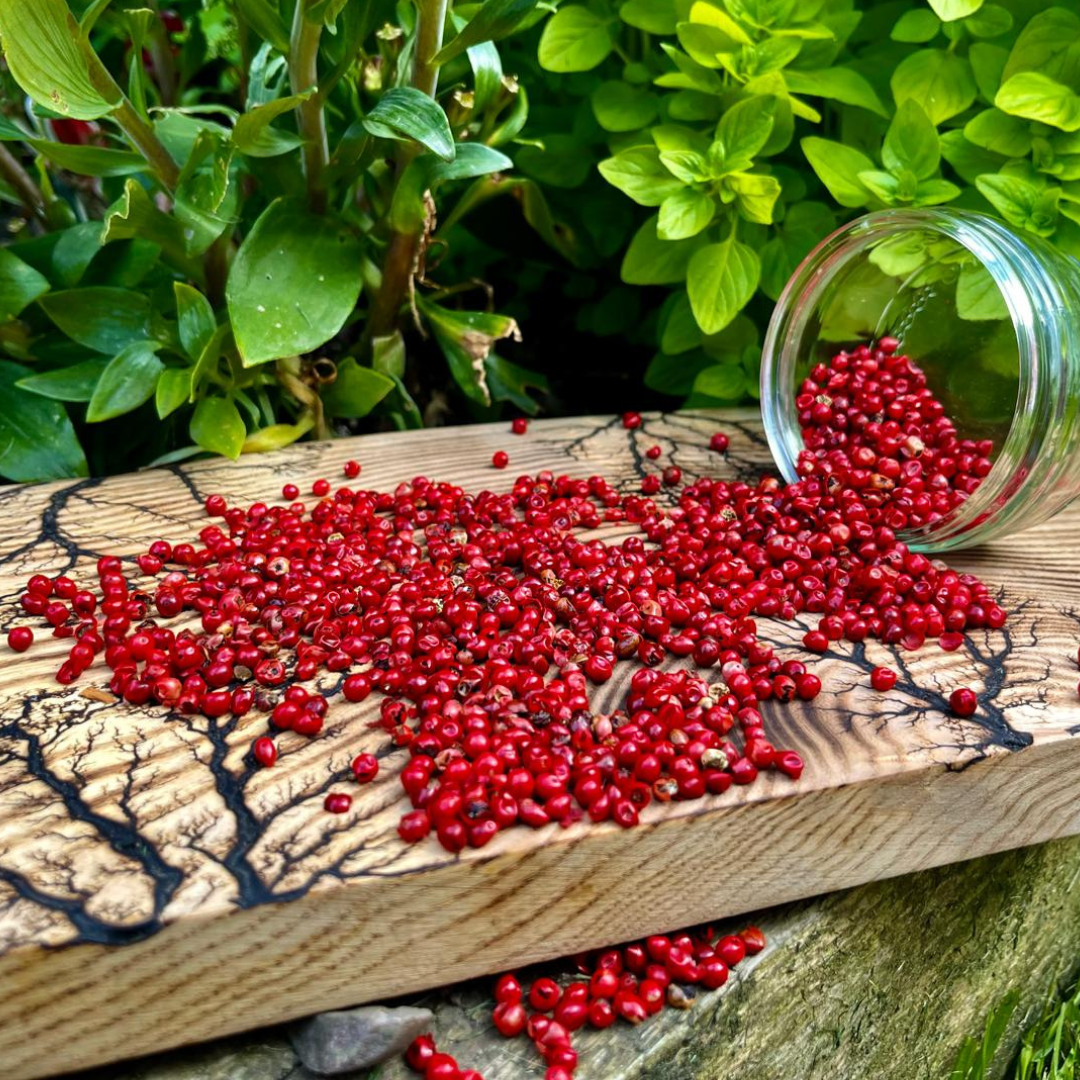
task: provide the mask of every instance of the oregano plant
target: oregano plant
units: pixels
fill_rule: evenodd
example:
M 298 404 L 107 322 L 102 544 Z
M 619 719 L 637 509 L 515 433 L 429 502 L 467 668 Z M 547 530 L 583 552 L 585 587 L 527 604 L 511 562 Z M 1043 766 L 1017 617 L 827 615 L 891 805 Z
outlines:
M 383 423 L 412 428 L 423 420 L 411 390 L 441 377 L 415 359 L 441 353 L 446 383 L 482 415 L 503 400 L 533 412 L 529 391 L 545 381 L 499 355 L 500 343 L 518 337 L 516 322 L 493 311 L 490 290 L 441 277 L 437 265 L 471 210 L 485 203 L 468 195 L 479 177 L 513 181 L 507 148 L 526 122 L 528 98 L 502 67 L 498 43 L 539 18 L 536 0 L 491 0 L 457 6 L 441 0 L 178 0 L 166 10 L 153 0 L 0 0 L 0 30 L 6 64 L 0 120 L 0 200 L 11 241 L 0 252 L 0 474 L 16 481 L 55 478 L 210 452 L 228 456 L 281 447 L 303 437 L 325 437 L 346 422 L 377 412 Z M 542 193 L 530 190 L 531 206 L 544 208 Z

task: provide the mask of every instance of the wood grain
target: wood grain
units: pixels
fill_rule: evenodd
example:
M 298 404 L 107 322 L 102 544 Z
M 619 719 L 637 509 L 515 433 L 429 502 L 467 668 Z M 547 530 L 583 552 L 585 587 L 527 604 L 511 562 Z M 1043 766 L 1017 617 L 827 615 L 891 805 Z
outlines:
M 826 689 L 813 704 L 765 709 L 773 742 L 799 750 L 810 764 L 798 785 L 776 775 L 699 802 L 650 807 L 637 830 L 590 826 L 504 833 L 482 851 L 450 856 L 432 842 L 408 848 L 398 840 L 400 754 L 365 724 L 378 707 L 334 701 L 323 738 L 288 742 L 274 770 L 252 770 L 243 756 L 266 718 L 216 722 L 95 701 L 52 679 L 65 647 L 47 636 L 22 658 L 3 650 L 0 684 L 0 1077 L 10 1080 L 44 1076 L 250 1028 L 331 1007 L 380 998 L 681 925 L 1080 832 L 1080 711 L 1076 693 L 1080 584 L 1068 562 L 1080 536 L 1080 514 L 1069 512 L 1035 531 L 951 561 L 1000 587 L 1011 618 L 1004 631 L 975 634 L 959 652 L 897 653 L 876 643 L 838 649 L 816 664 Z M 213 462 L 116 478 L 0 490 L 0 627 L 16 622 L 19 585 L 33 572 L 75 571 L 104 552 L 132 556 L 154 539 L 187 540 L 202 521 L 201 501 L 215 490 L 238 502 L 278 498 L 283 481 L 335 477 L 348 457 L 363 461 L 365 484 L 385 491 L 420 472 L 477 489 L 506 489 L 517 474 L 549 468 L 585 476 L 599 472 L 635 491 L 653 442 L 687 474 L 756 476 L 770 461 L 756 419 L 748 413 L 653 415 L 634 433 L 608 417 L 534 423 L 524 438 L 510 436 L 506 425 L 438 430 L 306 446 L 236 464 Z M 324 793 L 347 777 L 350 758 L 361 749 L 379 753 L 384 769 L 347 816 L 330 817 L 320 809 Z M 949 717 L 944 702 L 958 684 L 979 690 L 981 711 L 968 722 Z M 902 671 L 901 683 L 885 697 L 868 689 L 868 669 L 884 660 Z M 804 627 L 775 624 L 764 635 L 795 650 Z M 597 708 L 613 708 L 631 668 L 597 694 Z M 721 426 L 733 439 L 724 459 L 706 450 L 708 436 Z M 497 473 L 487 463 L 500 447 L 512 452 L 511 469 Z

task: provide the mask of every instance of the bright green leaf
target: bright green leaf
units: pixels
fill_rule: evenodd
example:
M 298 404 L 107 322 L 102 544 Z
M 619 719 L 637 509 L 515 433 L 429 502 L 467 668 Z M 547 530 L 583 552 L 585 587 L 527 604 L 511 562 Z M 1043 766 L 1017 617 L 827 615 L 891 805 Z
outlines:
M 197 290 L 181 282 L 174 282 L 174 290 L 177 304 L 179 337 L 185 351 L 191 360 L 198 360 L 217 329 L 217 322 L 211 305 L 204 295 Z
M 1022 119 L 1008 115 L 996 108 L 990 108 L 976 115 L 964 128 L 964 136 L 975 145 L 1007 157 L 1025 157 L 1030 153 L 1032 146 L 1032 138 L 1030 124 Z
M 110 361 L 102 356 L 66 367 L 20 379 L 16 384 L 19 388 L 54 400 L 78 403 L 89 402 L 102 373 Z
M 992 102 L 1001 84 L 1002 76 L 1008 57 L 1008 52 L 1002 47 L 978 41 L 969 50 L 969 60 L 979 93 L 985 100 Z
M 0 29 L 5 57 L 12 75 L 26 93 L 39 105 L 65 117 L 84 120 L 98 119 L 112 112 L 121 99 L 119 89 L 113 84 L 105 94 L 91 77 L 91 66 L 99 74 L 104 72 L 99 60 L 81 40 L 78 28 L 65 0 L 0 0 Z
M 636 130 L 647 125 L 658 115 L 658 99 L 648 91 L 634 87 L 623 81 L 612 80 L 602 84 L 593 91 L 590 99 L 594 115 L 601 127 L 610 132 L 623 132 Z
M 112 356 L 134 343 L 151 337 L 149 300 L 144 294 L 123 289 L 106 287 L 90 287 L 50 293 L 37 300 L 52 321 L 71 339 L 92 350 Z
M 890 37 L 896 41 L 906 43 L 924 43 L 934 39 L 941 27 L 941 22 L 933 12 L 922 8 L 917 8 L 905 12 L 899 19 L 892 29 Z
M 592 70 L 612 52 L 614 41 L 610 22 L 586 7 L 573 4 L 559 8 L 546 24 L 539 44 L 539 63 L 545 70 L 562 73 Z
M 1075 43 L 1080 32 L 1080 17 L 1075 10 L 1059 6 L 1051 6 L 1036 14 L 1029 20 L 1013 46 L 1003 73 L 1003 78 L 1007 80 L 1017 73 L 1024 71 L 1040 71 L 1052 76 L 1057 67 L 1058 58 Z
M 88 475 L 88 466 L 69 416 L 61 404 L 17 387 L 17 383 L 32 373 L 30 369 L 8 361 L 0 361 L 0 474 L 16 482 L 44 481 Z
M 117 177 L 147 171 L 147 163 L 140 154 L 103 147 L 72 145 L 40 139 L 26 139 L 28 143 L 50 162 L 60 168 L 82 175 L 96 177 Z
M 964 22 L 964 28 L 975 37 L 984 38 L 993 38 L 1009 32 L 1012 28 L 1014 23 L 1012 14 L 1004 7 L 994 4 L 985 4 L 977 13 L 967 18 Z
M 335 381 L 321 391 L 321 397 L 327 415 L 348 418 L 360 418 L 368 415 L 372 410 L 394 387 L 393 379 L 370 368 L 360 366 L 354 358 L 348 357 L 339 364 Z
M 891 87 L 898 106 L 913 98 L 921 105 L 933 123 L 937 125 L 967 109 L 975 99 L 977 90 L 969 61 L 946 50 L 923 49 L 907 57 L 896 67 L 891 79 Z
M 937 171 L 941 156 L 939 139 L 936 128 L 918 102 L 913 98 L 907 100 L 899 107 L 887 132 L 882 149 L 883 161 L 887 169 L 896 173 L 907 168 L 920 180 L 930 177 Z
M 48 292 L 50 288 L 48 279 L 5 248 L 0 248 L 0 324 L 10 321 L 18 316 L 28 305 Z
M 1060 187 L 1041 191 L 1038 186 L 1019 177 L 998 174 L 977 177 L 976 186 L 980 192 L 1008 222 L 1044 236 L 1052 235 L 1057 213 L 1057 202 L 1060 197 Z
M 246 438 L 241 449 L 241 454 L 267 452 L 291 445 L 304 436 L 314 425 L 314 419 L 310 414 L 306 414 L 295 424 L 274 424 L 255 432 Z
M 651 34 L 670 36 L 675 34 L 677 18 L 674 5 L 668 0 L 624 0 L 619 9 L 619 15 L 622 21 L 635 28 Z
M 660 208 L 657 229 L 658 238 L 664 241 L 682 240 L 697 235 L 709 225 L 714 215 L 715 209 L 713 199 L 707 194 L 694 188 L 686 187 L 665 199 Z
M 156 411 L 160 419 L 164 419 L 189 400 L 192 386 L 192 368 L 166 368 L 160 374 L 157 384 L 155 394 Z
M 930 6 L 938 17 L 944 22 L 949 22 L 964 18 L 975 13 L 982 7 L 984 0 L 928 0 Z
M 816 96 L 867 109 L 884 117 L 888 117 L 888 112 L 870 83 L 861 75 L 849 68 L 836 67 L 813 71 L 791 69 L 784 72 L 785 81 L 792 92 Z
M 980 265 L 965 266 L 961 271 L 957 282 L 956 297 L 957 312 L 961 318 L 971 321 L 996 320 L 1008 318 L 1008 310 L 1001 292 L 988 270 Z
M 756 95 L 742 100 L 725 111 L 718 124 L 716 132 L 716 141 L 722 146 L 724 158 L 730 170 L 746 169 L 768 140 L 774 124 L 774 100 L 767 96 Z
M 704 241 L 700 236 L 685 240 L 673 241 L 661 241 L 657 234 L 658 216 L 654 215 L 642 224 L 632 239 L 625 253 L 621 268 L 622 280 L 628 284 L 642 285 L 679 283 L 685 279 L 690 259 Z
M 954 200 L 961 195 L 962 189 L 951 182 L 941 179 L 928 179 L 918 183 L 916 187 L 912 205 L 916 207 L 921 207 L 937 205 Z
M 352 232 L 329 215 L 314 215 L 297 205 L 278 199 L 267 208 L 245 239 L 231 266 L 226 291 L 229 313 L 241 358 L 246 366 L 313 351 L 336 335 L 355 308 L 360 290 L 361 247 Z
M 245 424 L 234 402 L 220 397 L 209 397 L 199 401 L 190 422 L 189 431 L 191 439 L 205 450 L 235 460 L 239 457 L 247 436 Z
M 738 401 L 743 397 L 746 389 L 746 374 L 740 367 L 730 363 L 712 365 L 699 372 L 695 378 L 693 387 L 694 391 L 723 401 Z
M 754 250 L 747 245 L 730 238 L 722 243 L 712 244 L 698 250 L 690 260 L 687 275 L 687 289 L 694 316 L 704 333 L 713 335 L 727 326 L 752 297 L 757 288 L 760 277 L 760 261 Z
M 852 147 L 833 141 L 812 136 L 801 139 L 801 146 L 809 163 L 834 198 L 842 206 L 850 208 L 864 207 L 868 200 L 868 193 L 858 179 L 860 173 L 874 170 L 874 164 L 868 157 Z
M 270 126 L 276 118 L 295 109 L 303 102 L 309 99 L 314 91 L 310 90 L 300 94 L 279 98 L 256 107 L 240 116 L 234 127 L 232 140 L 237 150 L 249 156 L 258 158 L 273 157 L 289 152 L 302 144 L 303 140 L 297 135 L 279 130 Z
M 455 154 L 455 145 L 447 117 L 441 106 L 425 93 L 412 87 L 396 87 L 386 92 L 371 111 L 362 120 L 364 128 L 377 137 L 402 141 L 411 140 L 416 141 L 444 160 L 453 161 Z
M 1048 124 L 1068 132 L 1080 130 L 1080 96 L 1070 88 L 1038 72 L 1031 71 L 1014 74 L 999 88 L 994 104 L 1004 112 L 1017 117 Z
M 601 162 L 598 167 L 601 174 L 606 180 L 640 205 L 647 206 L 660 206 L 665 199 L 682 189 L 684 182 L 672 176 L 662 163 L 659 151 L 652 147 L 639 146 L 625 150 L 613 157 Z
M 86 417 L 88 422 L 98 422 L 111 419 L 134 410 L 154 396 L 158 379 L 165 366 L 155 355 L 161 344 L 148 340 L 132 343 L 116 355 L 104 369 L 88 405 Z
M 773 220 L 773 212 L 775 204 L 781 193 L 781 185 L 775 177 L 754 173 L 733 173 L 724 180 L 725 186 L 736 194 L 736 202 L 741 213 L 746 220 L 761 224 L 771 224 Z

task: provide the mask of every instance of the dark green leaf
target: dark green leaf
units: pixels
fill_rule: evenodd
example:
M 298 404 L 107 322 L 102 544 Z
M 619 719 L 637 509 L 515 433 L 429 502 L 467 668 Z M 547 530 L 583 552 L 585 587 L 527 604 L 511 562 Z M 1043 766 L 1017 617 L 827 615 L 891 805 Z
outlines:
M 320 392 L 327 415 L 348 418 L 360 418 L 368 415 L 372 410 L 394 387 L 392 379 L 369 368 L 360 366 L 353 357 L 348 357 L 338 365 L 336 380 Z
M 132 411 L 153 397 L 159 376 L 165 368 L 155 354 L 161 346 L 156 342 L 146 340 L 133 343 L 117 354 L 104 369 L 88 405 L 86 418 L 88 422 L 104 421 Z
M 685 279 L 690 259 L 705 241 L 700 235 L 687 240 L 669 241 L 660 240 L 657 234 L 658 216 L 654 215 L 644 222 L 632 239 L 623 259 L 621 270 L 622 280 L 629 284 L 643 285 L 680 283 Z
M 189 425 L 189 433 L 193 441 L 206 450 L 235 460 L 239 457 L 247 436 L 245 424 L 234 402 L 220 397 L 209 397 L 199 401 Z
M 314 215 L 296 204 L 278 200 L 270 205 L 247 236 L 232 264 L 226 290 L 230 317 L 243 364 L 249 366 L 314 350 L 336 335 L 355 308 L 361 288 L 361 249 L 353 232 L 329 215 Z
M 303 144 L 303 140 L 296 134 L 281 131 L 270 126 L 276 118 L 295 109 L 298 105 L 310 98 L 314 91 L 310 90 L 300 94 L 281 98 L 256 107 L 240 116 L 235 123 L 233 134 L 233 143 L 237 149 L 251 157 L 272 157 L 289 152 Z
M 941 22 L 933 12 L 925 9 L 917 8 L 905 12 L 896 23 L 890 35 L 894 41 L 909 43 L 924 43 L 934 39 L 941 27 Z
M 262 38 L 269 43 L 281 54 L 288 55 L 290 47 L 289 33 L 275 5 L 266 0 L 233 0 L 239 13 L 245 22 Z
M 211 305 L 202 293 L 190 286 L 180 282 L 175 282 L 174 287 L 178 316 L 178 328 L 180 340 L 186 353 L 192 360 L 197 361 L 212 338 L 217 328 L 217 322 Z
M 17 482 L 45 481 L 88 475 L 88 466 L 69 417 L 63 406 L 46 398 L 18 388 L 16 384 L 23 378 L 32 375 L 31 370 L 15 363 L 0 360 L 0 475 Z
M 66 367 L 22 378 L 16 384 L 19 388 L 53 400 L 78 403 L 89 402 L 96 386 L 109 361 L 103 357 L 98 357 Z
M 610 132 L 623 132 L 636 130 L 647 125 L 657 116 L 659 103 L 655 95 L 643 89 L 632 86 L 625 82 L 612 80 L 602 84 L 593 91 L 591 98 L 593 113 L 601 127 Z
M 362 121 L 365 128 L 374 136 L 401 141 L 415 140 L 446 161 L 453 161 L 455 154 L 455 144 L 445 112 L 431 97 L 412 87 L 399 87 L 388 90 Z
M 183 226 L 177 217 L 165 213 L 159 209 L 143 186 L 132 178 L 125 183 L 124 194 L 105 214 L 102 232 L 102 244 L 108 244 L 119 240 L 136 239 L 148 240 L 158 245 L 166 255 L 175 261 L 183 262 L 187 256 Z
M 14 319 L 31 303 L 49 291 L 50 285 L 48 279 L 5 248 L 0 248 L 0 324 Z
M 115 85 L 104 95 L 90 75 L 92 65 L 99 74 L 104 72 L 100 62 L 81 40 L 78 27 L 65 0 L 0 0 L 0 35 L 3 39 L 4 54 L 12 75 L 22 88 L 38 105 L 71 119 L 94 120 L 111 113 L 119 102 L 121 95 Z
M 491 353 L 486 360 L 487 380 L 493 401 L 498 402 L 508 402 L 530 415 L 535 415 L 539 410 L 539 406 L 529 393 L 531 389 L 547 391 L 549 382 L 542 374 L 513 363 Z
M 77 285 L 96 255 L 100 252 L 102 244 L 101 239 L 102 227 L 99 222 L 85 222 L 65 230 L 58 238 L 52 253 L 52 270 L 58 283 L 67 289 Z
M 667 0 L 624 0 L 619 9 L 619 17 L 627 24 L 648 33 L 664 36 L 674 35 L 676 31 L 677 17 L 674 5 Z
M 645 385 L 650 389 L 672 396 L 685 396 L 693 390 L 694 381 L 700 371 L 713 365 L 714 360 L 699 349 L 676 356 L 659 353 L 652 358 L 644 376 Z
M 484 42 L 500 40 L 512 33 L 537 6 L 538 0 L 484 0 L 479 9 L 466 25 L 433 59 L 432 64 L 442 65 L 470 47 Z
M 198 136 L 182 171 L 175 193 L 174 214 L 183 226 L 187 254 L 194 257 L 205 253 L 239 215 L 240 189 L 233 164 L 234 146 L 228 139 L 213 131 L 203 131 Z
M 715 364 L 699 372 L 694 381 L 694 391 L 722 401 L 738 401 L 743 397 L 746 387 L 746 375 L 742 368 L 731 363 Z
M 112 356 L 134 343 L 151 338 L 150 302 L 144 294 L 123 289 L 104 287 L 90 287 L 50 293 L 37 301 L 52 321 L 71 339 L 97 352 Z
M 140 154 L 119 150 L 93 146 L 71 145 L 39 139 L 25 140 L 54 165 L 71 172 L 94 177 L 118 177 L 146 171 L 147 163 Z

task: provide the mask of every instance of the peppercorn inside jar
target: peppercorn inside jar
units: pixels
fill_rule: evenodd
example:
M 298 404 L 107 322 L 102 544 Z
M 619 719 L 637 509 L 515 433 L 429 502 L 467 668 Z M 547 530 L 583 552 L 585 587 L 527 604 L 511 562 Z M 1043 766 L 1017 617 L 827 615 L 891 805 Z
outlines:
M 837 408 L 844 418 L 826 426 L 829 440 L 812 444 L 812 428 L 834 405 L 824 366 L 840 352 L 863 353 L 861 379 L 874 379 L 874 366 L 888 357 L 892 378 L 909 378 L 911 392 L 935 400 L 969 450 L 971 461 L 946 460 L 944 469 L 971 468 L 972 480 L 963 500 L 898 529 L 899 537 L 918 550 L 939 551 L 986 542 L 1048 519 L 1080 491 L 1080 265 L 1036 237 L 1018 234 L 994 218 L 967 212 L 937 209 L 879 212 L 859 218 L 828 237 L 799 266 L 780 297 L 766 336 L 761 369 L 761 401 L 765 430 L 777 465 L 789 483 L 806 474 L 805 450 L 821 457 L 843 445 L 845 423 L 880 423 L 903 444 L 910 421 L 902 410 L 875 412 L 873 391 L 862 395 L 860 410 Z M 928 469 L 923 479 L 929 495 L 946 480 Z M 920 446 L 903 447 L 918 474 Z M 902 357 L 910 359 L 913 376 L 904 371 Z

